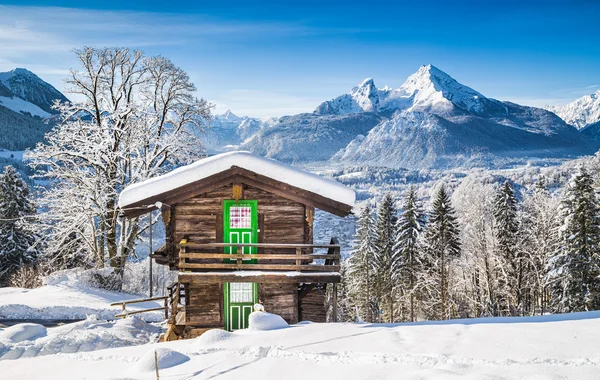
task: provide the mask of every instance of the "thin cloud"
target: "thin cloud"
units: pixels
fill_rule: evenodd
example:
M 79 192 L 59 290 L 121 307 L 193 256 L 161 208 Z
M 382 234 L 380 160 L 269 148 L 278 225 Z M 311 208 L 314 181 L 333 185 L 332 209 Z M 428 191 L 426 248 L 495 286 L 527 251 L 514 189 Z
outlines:
M 232 110 L 235 114 L 244 115 L 261 118 L 288 115 L 307 112 L 312 112 L 322 100 L 317 98 L 296 96 L 283 93 L 242 89 L 236 89 L 226 92 L 214 100 L 216 106 L 215 113 L 223 113 L 228 109 Z

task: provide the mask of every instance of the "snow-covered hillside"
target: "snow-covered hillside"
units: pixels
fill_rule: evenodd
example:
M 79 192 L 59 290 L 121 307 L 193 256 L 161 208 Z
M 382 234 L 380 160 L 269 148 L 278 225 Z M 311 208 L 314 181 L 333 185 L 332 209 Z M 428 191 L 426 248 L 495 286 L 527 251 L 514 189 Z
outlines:
M 586 126 L 600 121 L 600 89 L 598 91 L 592 94 L 584 96 L 572 102 L 562 106 L 546 106 L 547 109 L 555 113 L 569 124 L 574 126 L 579 129 L 583 129 Z
M 322 324 L 304 323 L 269 331 L 242 330 L 231 333 L 220 331 L 209 332 L 195 339 L 108 349 L 90 352 L 65 353 L 14 360 L 0 360 L 0 369 L 3 379 L 132 379 L 155 379 L 154 356 L 158 358 L 160 379 L 239 379 L 247 377 L 267 380 L 276 379 L 349 379 L 527 379 L 531 380 L 596 379 L 600 376 L 600 356 L 598 352 L 600 337 L 600 311 L 540 317 L 480 319 L 381 325 L 377 324 Z
M 11 97 L 5 96 L 0 96 L 0 105 L 19 113 L 27 114 L 27 113 L 33 116 L 37 116 L 43 118 L 51 116 L 51 114 L 43 110 L 38 106 L 16 96 Z
M 111 307 L 110 303 L 138 298 L 142 296 L 127 293 L 112 291 L 96 288 L 90 284 L 90 279 L 93 275 L 93 271 L 74 270 L 55 272 L 47 278 L 44 286 L 32 289 L 27 289 L 7 287 L 0 288 L 0 319 L 82 319 L 89 315 L 95 315 L 104 320 L 112 320 L 121 310 L 117 307 Z M 155 301 L 130 305 L 127 309 L 132 311 L 136 310 L 161 307 L 161 303 Z M 144 319 L 150 321 L 161 321 L 164 315 L 161 311 L 143 314 Z

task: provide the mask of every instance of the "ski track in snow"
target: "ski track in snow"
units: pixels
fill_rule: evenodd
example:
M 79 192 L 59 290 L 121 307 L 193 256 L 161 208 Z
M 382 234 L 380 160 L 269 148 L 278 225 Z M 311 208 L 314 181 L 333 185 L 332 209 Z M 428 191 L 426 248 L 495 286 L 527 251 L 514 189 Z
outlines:
M 300 360 L 314 363 L 345 364 L 413 364 L 428 367 L 449 364 L 495 366 L 505 366 L 520 365 L 524 366 L 539 365 L 568 366 L 595 366 L 600 365 L 600 356 L 588 358 L 560 359 L 536 358 L 519 360 L 509 359 L 499 360 L 479 359 L 446 355 L 429 355 L 356 352 L 349 351 L 335 352 L 311 352 L 290 350 L 277 346 L 253 346 L 235 350 L 220 350 L 254 359 L 265 358 L 280 358 Z M 197 352 L 196 355 L 213 353 L 219 349 L 213 349 L 202 352 Z
M 225 353 L 229 357 L 237 356 L 251 360 L 266 358 L 286 359 L 314 363 L 339 364 L 411 364 L 423 367 L 437 367 L 449 364 L 468 366 L 488 366 L 501 367 L 518 365 L 523 366 L 530 366 L 535 365 L 569 367 L 592 366 L 600 366 L 600 356 L 585 358 L 562 359 L 536 358 L 519 360 L 511 359 L 495 360 L 443 355 L 400 354 L 377 352 L 355 352 L 351 351 L 333 352 L 312 352 L 292 350 L 279 346 L 247 346 L 239 349 L 211 348 L 187 352 L 183 350 L 181 351 L 191 357 L 221 353 Z M 73 354 L 61 353 L 56 356 L 83 361 L 100 361 L 104 360 L 131 363 L 137 362 L 140 358 L 136 357 L 117 355 L 98 355 L 94 353 L 79 353 Z

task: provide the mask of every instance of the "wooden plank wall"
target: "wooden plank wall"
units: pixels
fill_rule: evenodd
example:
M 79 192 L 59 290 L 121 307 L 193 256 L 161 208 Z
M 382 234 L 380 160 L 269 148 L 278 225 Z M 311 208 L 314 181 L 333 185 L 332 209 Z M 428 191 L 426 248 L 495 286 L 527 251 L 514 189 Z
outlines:
M 223 326 L 222 304 L 223 294 L 222 285 L 218 284 L 199 285 L 195 284 L 186 284 L 186 293 L 187 295 L 185 308 L 186 312 L 186 323 L 204 327 L 216 327 L 218 328 Z
M 298 323 L 298 288 L 297 284 L 287 284 L 259 283 L 258 287 L 259 291 L 259 300 L 262 301 L 266 312 L 277 314 L 281 316 L 287 322 L 291 324 Z
M 315 287 L 306 293 L 300 300 L 299 309 L 300 319 L 301 321 L 326 322 L 325 290 L 321 287 Z

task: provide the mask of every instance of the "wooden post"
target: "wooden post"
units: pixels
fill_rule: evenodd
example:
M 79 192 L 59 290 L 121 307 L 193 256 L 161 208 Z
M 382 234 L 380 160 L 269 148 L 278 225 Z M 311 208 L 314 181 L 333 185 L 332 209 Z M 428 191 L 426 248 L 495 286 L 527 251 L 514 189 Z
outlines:
M 168 300 L 167 297 L 164 301 L 165 315 L 165 319 L 168 320 L 169 316 L 168 304 Z
M 159 380 L 159 372 L 158 357 L 156 349 L 154 354 L 155 364 L 155 368 L 156 376 L 156 380 Z
M 333 291 L 332 298 L 333 307 L 332 312 L 332 319 L 334 323 L 337 322 L 337 285 L 336 283 L 332 283 L 332 293 Z
M 153 297 L 153 264 L 152 259 L 153 249 L 152 228 L 152 210 L 149 214 L 149 297 Z
M 296 249 L 296 256 L 299 257 L 300 257 L 301 253 L 301 249 L 302 248 L 298 247 Z M 296 259 L 296 265 L 301 265 L 301 261 L 300 259 Z
M 237 246 L 237 250 L 236 254 L 240 255 L 244 253 L 243 250 L 243 246 Z M 241 256 L 238 256 L 236 263 L 239 265 L 242 264 L 242 260 Z

